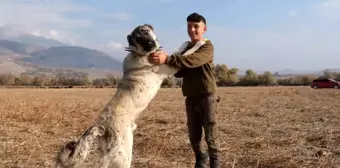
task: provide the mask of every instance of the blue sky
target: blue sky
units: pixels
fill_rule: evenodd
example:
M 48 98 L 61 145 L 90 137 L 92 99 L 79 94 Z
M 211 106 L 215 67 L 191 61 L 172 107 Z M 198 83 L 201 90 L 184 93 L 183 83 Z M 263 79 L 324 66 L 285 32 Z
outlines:
M 208 30 L 205 36 L 211 40 L 215 46 L 215 63 L 224 63 L 231 67 L 236 67 L 241 69 L 268 70 L 272 71 L 285 69 L 308 70 L 318 70 L 326 68 L 337 68 L 340 61 L 340 48 L 338 48 L 340 41 L 340 0 L 226 0 L 214 1 L 192 0 L 94 0 L 0 0 L 0 25 L 10 25 L 21 31 L 59 40 L 66 43 L 102 50 L 119 59 L 123 58 L 126 53 L 123 49 L 127 44 L 126 36 L 136 25 L 148 23 L 153 25 L 162 45 L 167 52 L 171 53 L 185 41 L 189 39 L 186 33 L 186 16 L 193 12 L 198 12 L 206 17 L 208 24 Z

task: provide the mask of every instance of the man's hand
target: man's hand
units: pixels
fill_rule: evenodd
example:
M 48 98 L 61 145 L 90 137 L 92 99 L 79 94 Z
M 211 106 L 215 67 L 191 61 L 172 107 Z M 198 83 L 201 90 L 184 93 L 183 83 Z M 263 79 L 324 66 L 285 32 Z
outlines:
M 150 54 L 148 58 L 148 59 L 150 63 L 159 64 L 164 64 L 166 62 L 167 56 L 168 54 L 166 52 L 162 51 L 157 51 L 155 52 Z

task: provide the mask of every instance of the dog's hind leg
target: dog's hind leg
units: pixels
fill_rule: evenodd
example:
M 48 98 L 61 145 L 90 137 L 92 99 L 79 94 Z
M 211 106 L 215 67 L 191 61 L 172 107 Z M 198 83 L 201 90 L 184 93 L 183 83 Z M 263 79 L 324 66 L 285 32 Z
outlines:
M 125 148 L 126 153 L 127 157 L 127 168 L 130 168 L 132 163 L 133 149 L 133 132 L 136 128 L 137 126 L 138 125 L 134 124 L 134 128 L 130 129 L 132 130 L 127 131 L 127 137 L 125 141 L 126 141 Z
M 85 159 L 87 156 L 93 144 L 97 137 L 102 137 L 105 133 L 105 128 L 102 126 L 94 125 L 86 130 L 80 137 L 78 141 L 74 141 L 67 143 L 67 145 L 61 149 L 62 150 L 58 153 L 57 160 L 57 167 L 60 168 L 73 168 L 82 163 Z
M 101 153 L 100 158 L 101 156 L 100 163 L 100 168 L 130 168 L 131 166 L 132 159 L 133 139 L 133 125 L 126 125 L 126 127 L 124 127 L 125 131 L 119 130 L 120 131 L 114 130 L 110 130 L 111 133 L 109 133 L 106 135 L 102 137 L 100 137 L 100 151 Z

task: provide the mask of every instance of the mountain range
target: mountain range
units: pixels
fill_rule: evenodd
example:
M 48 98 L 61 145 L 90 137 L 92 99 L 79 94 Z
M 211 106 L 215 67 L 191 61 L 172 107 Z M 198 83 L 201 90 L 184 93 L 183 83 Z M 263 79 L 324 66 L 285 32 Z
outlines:
M 8 26 L 0 27 L 0 73 L 11 73 L 15 75 L 25 72 L 30 72 L 30 74 L 45 73 L 59 73 L 64 71 L 67 72 L 78 72 L 90 74 L 90 77 L 102 77 L 109 73 L 117 76 L 121 76 L 122 62 L 104 52 L 79 46 L 72 46 L 56 40 L 17 31 Z M 291 76 L 309 74 L 322 75 L 323 70 L 318 70 L 298 71 L 291 69 L 285 69 L 273 72 L 285 76 Z M 241 75 L 245 74 L 245 70 L 240 69 L 239 74 Z M 340 69 L 328 69 L 331 71 L 336 72 L 340 72 Z M 253 70 L 258 73 L 263 73 L 263 71 L 259 71 Z
M 95 77 L 103 76 L 108 73 L 119 75 L 121 76 L 122 62 L 104 52 L 97 50 L 79 46 L 68 45 L 56 40 L 15 31 L 7 27 L 2 27 L 0 30 L 0 73 L 10 73 L 17 75 L 21 73 L 31 71 L 29 72 L 36 71 L 37 72 L 42 69 L 60 69 L 71 70 L 81 72 L 85 72 Z

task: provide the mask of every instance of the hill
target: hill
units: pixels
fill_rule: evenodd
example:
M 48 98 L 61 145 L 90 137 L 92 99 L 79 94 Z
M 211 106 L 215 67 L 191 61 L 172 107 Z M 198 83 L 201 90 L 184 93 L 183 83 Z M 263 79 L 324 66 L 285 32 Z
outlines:
M 121 62 L 117 60 L 105 53 L 100 51 L 95 50 L 82 47 L 74 46 L 62 46 L 58 47 L 52 47 L 30 53 L 31 57 L 27 57 L 22 59 L 22 61 L 31 63 L 35 65 L 47 67 L 64 68 L 83 68 L 98 69 L 121 70 L 122 66 Z
M 52 39 L 23 32 L 16 28 L 15 25 L 6 25 L 1 27 L 0 28 L 0 69 L 1 73 L 12 73 L 16 75 L 24 72 L 28 72 L 36 74 L 43 73 L 49 73 L 70 72 L 68 71 L 86 73 L 94 77 L 99 77 L 108 73 L 120 75 L 121 73 L 122 63 L 104 52 L 99 51 L 77 46 L 71 46 L 57 40 Z
M 5 40 L 7 40 L 22 43 L 30 45 L 34 45 L 46 47 L 61 46 L 66 46 L 67 44 L 61 42 L 56 40 L 30 34 L 16 30 L 15 27 L 14 27 L 10 25 L 6 25 L 2 27 L 0 27 L 0 39 Z
M 67 46 L 47 47 L 39 45 L 22 43 L 8 40 L 0 40 L 0 73 L 11 73 L 15 75 L 26 72 L 34 74 L 53 72 L 48 74 L 54 75 L 58 73 L 68 71 L 86 73 L 93 77 L 102 77 L 109 73 L 114 74 L 118 76 L 121 75 L 122 63 L 104 52 L 77 46 Z
M 31 53 L 31 52 L 43 49 L 44 47 L 37 45 L 33 45 L 21 43 L 15 41 L 5 40 L 0 40 L 0 53 L 9 55 L 14 54 L 26 54 L 24 55 Z

